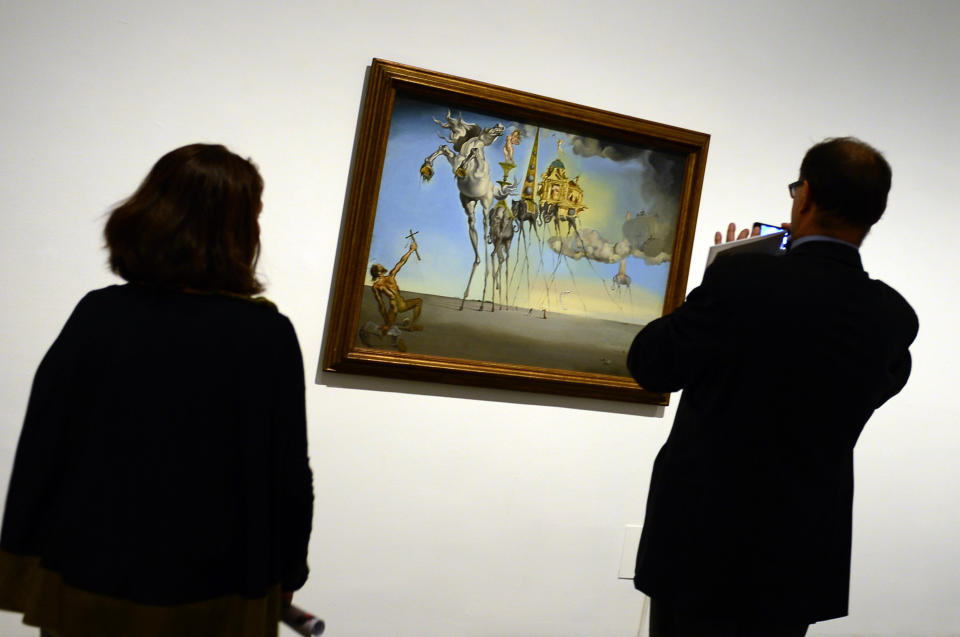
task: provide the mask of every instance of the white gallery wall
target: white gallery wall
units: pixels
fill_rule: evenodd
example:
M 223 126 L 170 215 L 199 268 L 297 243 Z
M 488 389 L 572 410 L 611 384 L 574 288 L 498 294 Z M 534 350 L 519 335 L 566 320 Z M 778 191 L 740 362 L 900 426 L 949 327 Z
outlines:
M 958 243 L 960 4 L 953 2 L 511 2 L 245 1 L 169 0 L 165 2 L 0 0 L 0 499 L 4 493 L 34 370 L 78 299 L 88 290 L 117 281 L 106 269 L 101 234 L 105 211 L 133 190 L 157 158 L 174 147 L 197 141 L 219 142 L 257 161 L 265 178 L 262 269 L 270 296 L 293 321 L 301 341 L 308 380 L 317 372 L 366 66 L 379 57 L 700 131 L 712 135 L 688 286 L 696 285 L 713 232 L 728 222 L 783 221 L 790 211 L 787 190 L 806 148 L 827 136 L 854 134 L 884 150 L 895 172 L 888 213 L 862 246 L 867 271 L 900 290 L 921 316 L 908 388 L 874 415 L 858 444 L 851 617 L 814 626 L 810 635 L 913 636 L 960 635 L 960 401 L 957 387 Z M 627 637 L 637 633 L 642 597 L 617 576 L 625 525 L 642 523 L 651 462 L 668 432 L 676 404 L 662 408 L 330 374 L 306 388 L 317 507 L 311 549 L 312 577 L 296 601 L 325 618 L 330 636 Z M 813 377 L 805 387 L 784 388 L 784 407 L 835 391 Z M 773 325 L 753 342 L 789 359 L 791 338 Z M 35 635 L 11 613 L 0 613 L 0 635 Z

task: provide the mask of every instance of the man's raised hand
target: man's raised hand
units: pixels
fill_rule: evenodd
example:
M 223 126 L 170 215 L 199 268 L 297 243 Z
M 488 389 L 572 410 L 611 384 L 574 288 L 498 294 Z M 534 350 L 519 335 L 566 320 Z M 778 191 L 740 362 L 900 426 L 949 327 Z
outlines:
M 732 222 L 727 226 L 726 235 L 726 242 L 730 242 L 736 240 L 741 240 L 753 236 L 758 236 L 760 233 L 760 226 L 754 226 L 752 231 L 745 228 L 741 230 L 739 234 L 736 233 L 736 224 Z M 715 233 L 714 242 L 717 245 L 723 243 L 723 237 L 720 231 Z

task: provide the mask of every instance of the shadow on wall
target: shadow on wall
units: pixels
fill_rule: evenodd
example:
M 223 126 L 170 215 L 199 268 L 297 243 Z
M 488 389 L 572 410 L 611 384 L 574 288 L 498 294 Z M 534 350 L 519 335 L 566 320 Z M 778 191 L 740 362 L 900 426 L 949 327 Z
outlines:
M 558 395 L 454 385 L 371 376 L 363 376 L 338 372 L 327 372 L 320 370 L 315 378 L 316 384 L 339 388 L 455 398 L 517 404 L 546 406 L 656 418 L 663 418 L 665 409 L 663 406 L 602 400 Z

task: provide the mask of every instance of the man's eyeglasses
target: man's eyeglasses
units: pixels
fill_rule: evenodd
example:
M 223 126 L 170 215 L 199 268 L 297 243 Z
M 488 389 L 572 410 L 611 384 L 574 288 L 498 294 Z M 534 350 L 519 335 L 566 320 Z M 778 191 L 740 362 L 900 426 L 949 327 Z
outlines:
M 791 198 L 794 198 L 797 190 L 803 183 L 805 181 L 801 179 L 792 183 L 788 184 L 788 190 Z

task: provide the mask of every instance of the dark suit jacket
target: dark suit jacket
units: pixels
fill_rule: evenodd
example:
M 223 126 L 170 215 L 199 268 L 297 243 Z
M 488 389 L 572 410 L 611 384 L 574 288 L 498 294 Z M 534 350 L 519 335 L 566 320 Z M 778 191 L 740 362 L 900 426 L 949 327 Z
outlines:
M 904 386 L 912 367 L 908 348 L 917 333 L 918 319 L 909 304 L 892 288 L 868 277 L 854 248 L 816 240 L 802 245 L 783 256 L 733 255 L 711 264 L 703 281 L 674 312 L 649 324 L 636 336 L 628 356 L 628 366 L 639 385 L 654 391 L 683 391 L 671 432 L 654 464 L 635 578 L 636 587 L 653 597 L 668 599 L 694 613 L 748 617 L 766 616 L 810 623 L 847 614 L 853 490 L 853 447 L 871 413 Z

